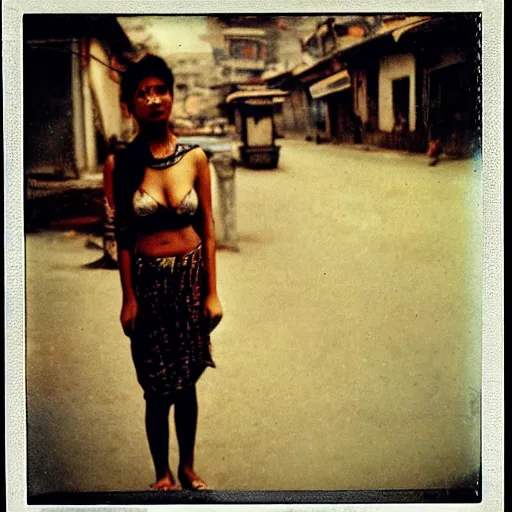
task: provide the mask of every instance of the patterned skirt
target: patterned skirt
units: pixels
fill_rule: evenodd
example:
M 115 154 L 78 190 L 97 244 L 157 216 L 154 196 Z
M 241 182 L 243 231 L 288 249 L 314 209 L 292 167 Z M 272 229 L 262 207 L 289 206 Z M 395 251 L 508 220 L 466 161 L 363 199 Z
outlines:
M 144 398 L 159 397 L 172 398 L 173 393 L 193 385 L 198 379 L 206 367 L 216 367 L 211 354 L 209 327 L 203 311 L 206 281 L 206 272 L 203 263 L 201 245 L 192 251 L 183 255 L 167 257 L 158 257 L 136 256 L 135 267 L 135 289 L 139 310 L 135 331 L 131 341 L 132 353 L 138 380 L 144 391 Z

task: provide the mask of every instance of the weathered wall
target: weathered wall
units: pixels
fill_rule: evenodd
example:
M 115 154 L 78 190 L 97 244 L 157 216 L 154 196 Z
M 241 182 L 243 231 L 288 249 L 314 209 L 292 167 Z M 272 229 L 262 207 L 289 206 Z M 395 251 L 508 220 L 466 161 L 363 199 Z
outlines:
M 93 96 L 95 106 L 99 115 L 102 134 L 107 141 L 113 136 L 120 137 L 122 132 L 122 113 L 119 99 L 120 97 L 120 88 L 118 83 L 114 80 L 109 68 L 91 58 L 89 64 L 89 68 L 88 75 Z M 105 63 L 109 63 L 109 56 L 101 44 L 96 40 L 92 40 L 90 44 L 90 54 Z
M 416 87 L 415 60 L 413 54 L 401 54 L 399 55 L 390 55 L 382 58 L 380 62 L 379 73 L 379 129 L 385 132 L 392 132 L 394 124 L 393 101 L 393 91 L 392 82 L 397 79 L 409 77 L 409 132 L 415 131 L 416 127 L 415 89 Z

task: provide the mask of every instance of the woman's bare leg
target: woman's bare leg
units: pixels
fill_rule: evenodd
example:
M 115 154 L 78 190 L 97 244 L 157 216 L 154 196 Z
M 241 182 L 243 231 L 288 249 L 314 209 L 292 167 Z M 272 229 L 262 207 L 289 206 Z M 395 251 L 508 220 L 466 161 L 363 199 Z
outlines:
M 147 437 L 156 473 L 156 483 L 151 487 L 156 490 L 173 490 L 178 488 L 169 466 L 169 417 L 170 403 L 164 400 L 152 399 L 147 399 L 145 420 Z
M 176 394 L 175 411 L 175 421 L 179 450 L 180 461 L 179 463 L 178 476 L 183 487 L 198 490 L 204 490 L 208 488 L 205 483 L 194 471 L 194 453 L 198 411 L 196 392 L 195 385 Z

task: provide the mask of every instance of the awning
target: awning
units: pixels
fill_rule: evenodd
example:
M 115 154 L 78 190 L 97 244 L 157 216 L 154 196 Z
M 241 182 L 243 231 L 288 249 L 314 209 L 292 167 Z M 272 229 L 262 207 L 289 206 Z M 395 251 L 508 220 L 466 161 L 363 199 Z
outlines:
M 314 84 L 309 88 L 312 98 L 316 99 L 348 89 L 351 85 L 350 76 L 347 70 L 342 71 L 337 73 Z
M 254 100 L 266 100 L 272 103 L 275 98 L 287 96 L 289 95 L 289 92 L 275 89 L 273 90 L 258 90 L 238 91 L 231 94 L 226 98 L 226 103 L 231 103 L 237 101 L 249 103 L 250 102 L 254 102 Z

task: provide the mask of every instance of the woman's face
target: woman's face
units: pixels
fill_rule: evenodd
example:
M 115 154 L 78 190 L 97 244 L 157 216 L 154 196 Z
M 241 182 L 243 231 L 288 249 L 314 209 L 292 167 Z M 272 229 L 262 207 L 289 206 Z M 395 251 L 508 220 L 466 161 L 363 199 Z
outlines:
M 168 121 L 171 113 L 173 99 L 169 90 L 164 81 L 159 78 L 153 77 L 148 77 L 141 81 L 134 95 L 133 108 L 133 114 L 137 121 L 145 123 Z

